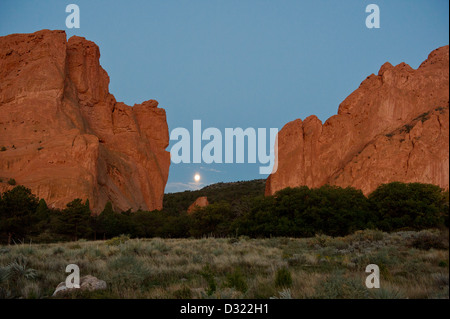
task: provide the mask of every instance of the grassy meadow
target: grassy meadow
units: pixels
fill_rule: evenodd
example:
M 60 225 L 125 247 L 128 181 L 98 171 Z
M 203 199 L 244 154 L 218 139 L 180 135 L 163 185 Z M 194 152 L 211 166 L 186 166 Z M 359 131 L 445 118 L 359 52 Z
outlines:
M 352 299 L 367 298 L 449 298 L 449 266 L 448 229 L 440 230 L 406 231 L 387 233 L 376 230 L 358 231 L 345 237 L 332 237 L 321 235 L 309 238 L 280 238 L 251 239 L 247 237 L 230 238 L 174 239 L 129 239 L 123 236 L 106 241 L 83 241 L 48 244 L 25 244 L 0 246 L 0 298 L 51 298 L 56 286 L 66 278 L 65 267 L 69 264 L 78 264 L 81 276 L 92 275 L 107 282 L 107 289 L 103 291 L 89 292 L 76 291 L 63 298 L 144 298 L 159 299 L 222 298 L 231 299 L 252 298 L 348 298 Z M 366 274 L 365 269 L 368 264 L 377 264 L 380 269 L 380 289 L 368 289 L 365 285 Z

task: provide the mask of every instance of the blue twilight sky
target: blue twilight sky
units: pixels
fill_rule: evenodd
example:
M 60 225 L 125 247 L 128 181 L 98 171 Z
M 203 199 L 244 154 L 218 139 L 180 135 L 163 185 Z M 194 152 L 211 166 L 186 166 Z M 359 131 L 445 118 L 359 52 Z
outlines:
M 125 1 L 85 0 L 0 0 L 0 36 L 15 33 L 29 33 L 43 29 L 65 29 L 68 36 L 79 35 L 97 43 L 101 51 L 101 64 L 111 77 L 110 90 L 117 100 L 131 105 L 155 98 L 166 111 L 170 131 L 177 127 L 184 127 L 192 131 L 192 120 L 201 119 L 203 128 L 216 127 L 223 132 L 226 127 L 280 128 L 289 121 L 315 114 L 323 121 L 336 113 L 339 105 L 370 73 L 376 73 L 384 62 L 389 61 L 394 65 L 404 61 L 416 69 L 432 50 L 449 43 L 449 0 L 317 0 L 313 1 L 285 0 L 132 0 Z M 259 173 L 259 164 L 172 164 L 166 193 L 194 188 L 221 181 L 247 180 L 268 177 Z M 67 29 L 65 7 L 71 3 L 78 4 L 81 12 L 81 28 Z M 366 29 L 366 5 L 374 3 L 380 7 L 381 29 Z M 193 176 L 197 171 L 203 176 L 199 183 L 193 183 Z M 169 151 L 175 142 L 171 141 Z

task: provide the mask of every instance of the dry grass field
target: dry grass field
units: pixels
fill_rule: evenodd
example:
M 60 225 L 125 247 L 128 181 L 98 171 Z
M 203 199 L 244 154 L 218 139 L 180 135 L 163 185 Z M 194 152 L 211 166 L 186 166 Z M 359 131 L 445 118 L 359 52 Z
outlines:
M 91 292 L 75 291 L 64 298 L 162 298 L 166 299 L 211 298 L 346 298 L 449 298 L 449 268 L 448 229 L 445 230 L 405 231 L 390 234 L 374 230 L 359 231 L 349 236 L 333 238 L 323 235 L 305 239 L 285 238 L 252 239 L 245 237 L 231 238 L 175 239 L 128 239 L 124 236 L 107 241 L 84 241 L 56 244 L 27 244 L 0 246 L 0 298 L 51 298 L 56 286 L 66 278 L 65 267 L 69 264 L 79 265 L 81 276 L 92 275 L 107 282 L 107 290 Z M 368 264 L 377 264 L 380 269 L 380 289 L 368 289 L 365 285 L 366 274 L 365 269 Z

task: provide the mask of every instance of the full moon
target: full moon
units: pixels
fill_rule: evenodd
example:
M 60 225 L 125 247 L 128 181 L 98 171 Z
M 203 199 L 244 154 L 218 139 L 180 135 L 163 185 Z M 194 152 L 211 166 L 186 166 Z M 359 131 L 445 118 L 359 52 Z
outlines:
M 194 176 L 194 178 L 195 182 L 199 182 L 201 178 L 201 177 L 197 172 Z

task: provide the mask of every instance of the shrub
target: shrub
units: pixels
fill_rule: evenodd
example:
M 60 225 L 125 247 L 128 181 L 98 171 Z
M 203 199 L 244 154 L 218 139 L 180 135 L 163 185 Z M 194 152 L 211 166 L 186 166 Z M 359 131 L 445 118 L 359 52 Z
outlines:
M 348 248 L 348 243 L 347 243 L 342 239 L 340 238 L 336 238 L 330 242 L 329 245 L 331 247 L 333 247 L 339 250 L 343 250 Z
M 289 289 L 285 289 L 279 292 L 278 293 L 279 296 L 278 297 L 276 296 L 271 297 L 270 299 L 293 299 L 292 297 L 291 290 Z
M 264 280 L 257 280 L 254 285 L 252 285 L 249 289 L 247 293 L 247 297 L 251 299 L 268 299 L 275 295 L 277 291 L 272 282 Z
M 302 254 L 294 254 L 291 256 L 287 255 L 286 257 L 289 266 L 294 267 L 303 265 L 307 263 L 307 258 Z
M 10 267 L 6 266 L 8 267 L 0 267 L 0 285 L 1 285 L 5 284 L 7 280 L 11 277 L 12 273 Z
M 277 192 L 274 196 L 255 198 L 252 207 L 236 222 L 240 230 L 251 236 L 267 236 L 311 237 L 318 233 L 330 236 L 343 236 L 362 228 L 373 228 L 376 217 L 369 208 L 368 200 L 361 191 L 353 188 L 343 188 L 326 185 L 316 189 L 310 189 L 305 186 L 294 188 L 286 188 Z
M 430 250 L 431 248 L 438 249 L 446 249 L 446 247 L 442 240 L 438 235 L 428 232 L 420 232 L 415 239 L 411 242 L 411 246 L 418 249 L 425 250 Z
M 11 277 L 16 278 L 35 279 L 37 276 L 37 271 L 34 269 L 28 267 L 28 262 L 26 258 L 22 256 L 19 256 L 11 263 L 8 266 L 11 272 Z
M 287 268 L 283 267 L 277 271 L 275 282 L 275 285 L 278 287 L 291 287 L 292 283 L 292 278 L 291 274 Z
M 192 221 L 190 229 L 190 234 L 195 237 L 210 236 L 223 237 L 231 233 L 230 226 L 234 219 L 234 213 L 230 204 L 224 201 L 211 204 L 206 207 L 198 209 L 191 215 Z
M 106 241 L 106 244 L 109 246 L 117 246 L 122 244 L 126 242 L 130 239 L 130 236 L 128 235 L 123 234 L 117 237 L 114 237 L 109 240 Z
M 181 289 L 174 291 L 173 295 L 175 299 L 191 299 L 192 297 L 192 293 L 190 288 L 186 286 L 183 286 Z
M 332 238 L 329 236 L 321 234 L 316 234 L 314 238 L 314 243 L 320 246 L 320 247 L 324 247 L 328 245 L 330 242 Z
M 7 183 L 10 185 L 14 186 L 15 184 L 16 186 L 16 182 L 15 179 L 11 178 L 10 178 Z
M 449 286 L 449 276 L 447 272 L 447 274 L 439 273 L 434 273 L 433 275 L 432 273 L 432 278 L 436 286 L 440 289 L 444 288 Z
M 370 293 L 370 297 L 373 299 L 404 299 L 405 297 L 402 292 L 401 292 L 396 289 L 389 289 L 381 288 L 379 289 L 371 289 Z
M 355 278 L 347 278 L 342 275 L 342 273 L 336 273 L 329 276 L 322 284 L 317 287 L 316 292 L 316 298 L 331 299 L 364 299 L 369 297 L 368 289 L 363 285 L 362 281 Z
M 436 227 L 443 225 L 446 208 L 446 201 L 445 194 L 441 188 L 435 185 L 418 183 L 411 183 L 407 184 L 398 182 L 392 182 L 392 183 L 380 185 L 374 192 L 369 195 L 371 209 L 377 216 L 379 228 L 384 231 L 391 231 L 404 228 L 421 229 Z
M 227 275 L 227 287 L 234 288 L 243 293 L 247 292 L 248 287 L 244 276 L 240 268 L 236 268 L 234 272 L 230 274 Z
M 40 288 L 38 284 L 34 282 L 27 282 L 22 288 L 20 292 L 21 296 L 22 296 L 27 299 L 39 299 L 41 296 L 41 292 Z
M 170 252 L 170 248 L 165 242 L 165 241 L 160 238 L 156 238 L 152 240 L 151 245 L 155 250 L 157 250 L 162 253 L 167 253 L 169 250 Z
M 53 255 L 57 255 L 62 254 L 66 251 L 65 250 L 63 247 L 55 247 L 52 252 Z
M 201 273 L 202 277 L 207 281 L 208 287 L 207 293 L 209 297 L 210 296 L 216 291 L 216 284 L 214 276 L 214 274 L 211 269 L 209 265 L 208 265 L 204 267 Z
M 3 151 L 1 152 L 6 151 L 6 146 L 5 148 L 4 146 L 0 148 L 0 151 Z
M 381 231 L 376 229 L 366 229 L 364 230 L 359 230 L 352 234 L 349 238 L 352 242 L 354 241 L 358 242 L 365 241 L 373 242 L 374 241 L 379 241 L 383 240 L 385 234 Z
M 403 126 L 402 131 L 406 131 L 404 132 L 409 133 L 414 126 L 410 124 L 407 124 Z

